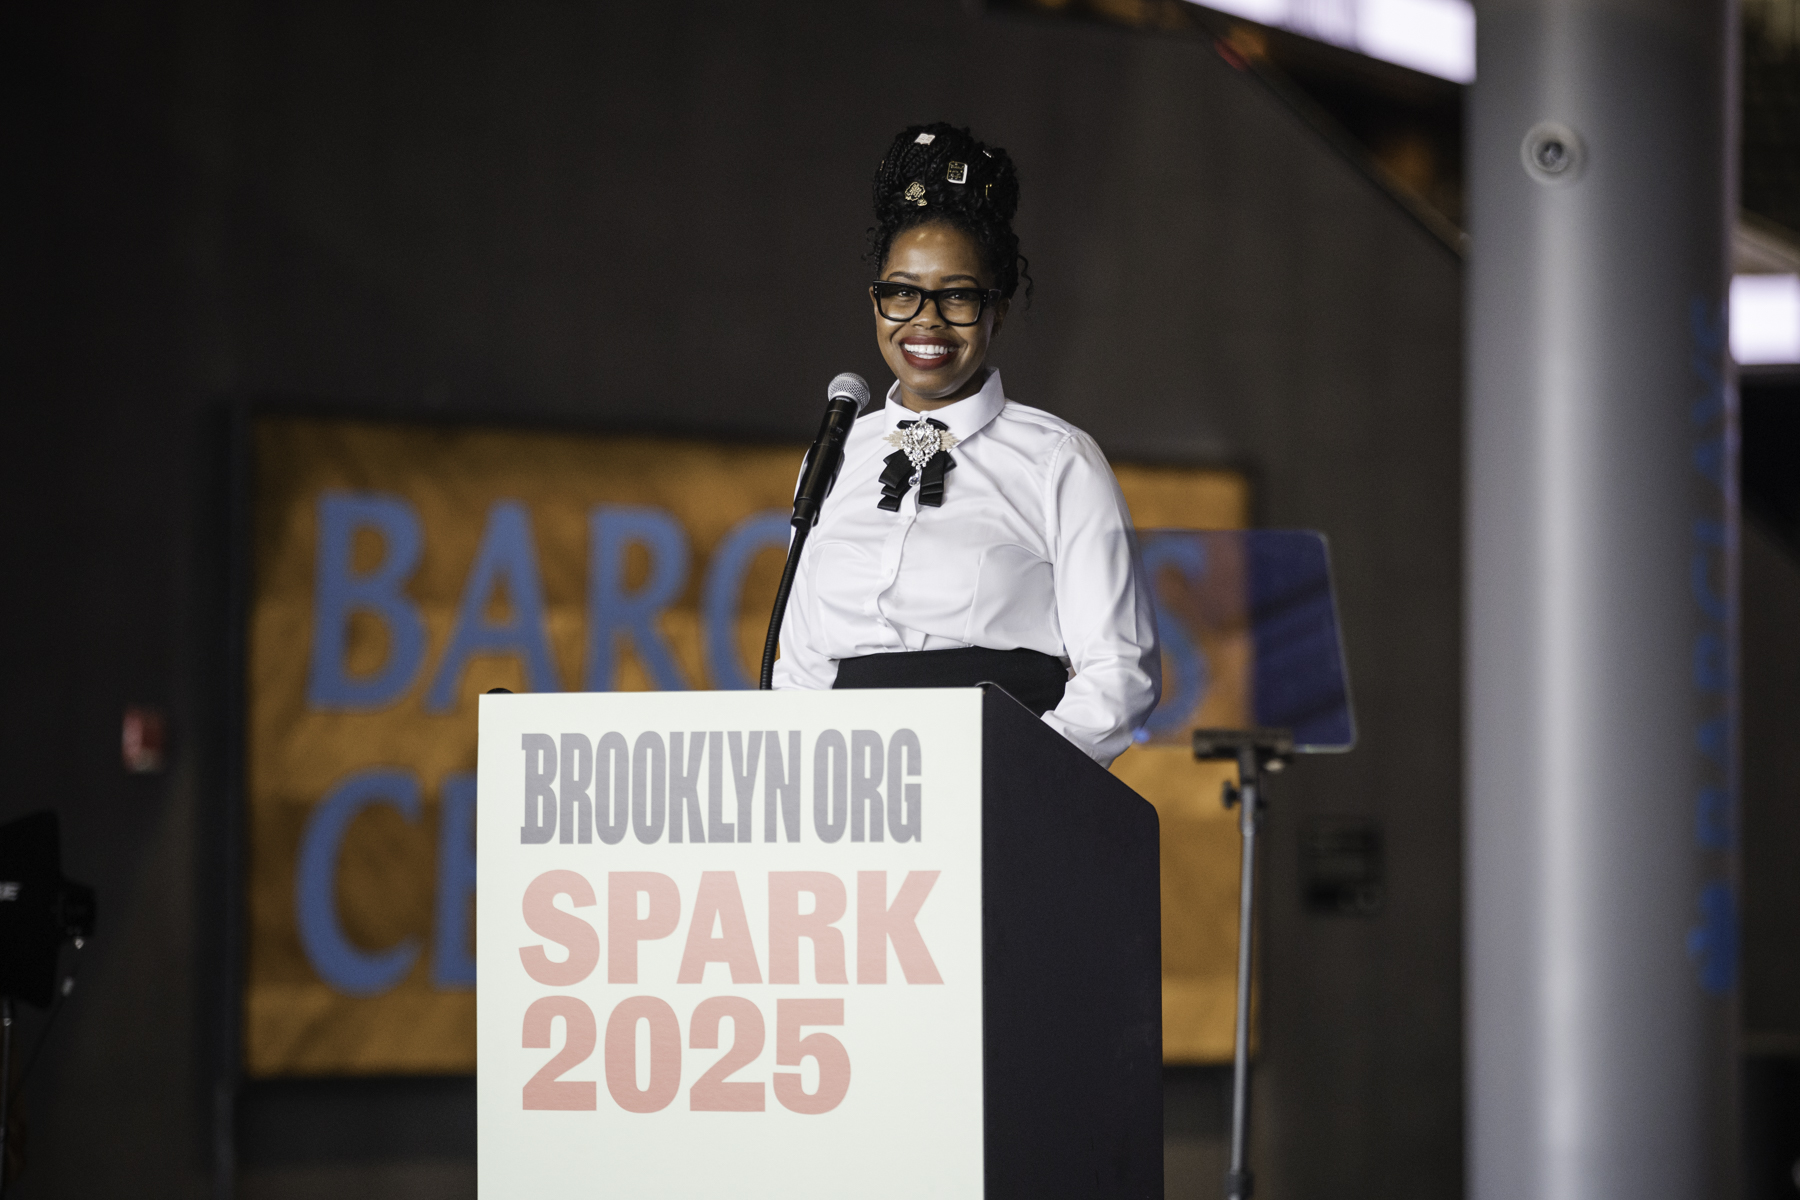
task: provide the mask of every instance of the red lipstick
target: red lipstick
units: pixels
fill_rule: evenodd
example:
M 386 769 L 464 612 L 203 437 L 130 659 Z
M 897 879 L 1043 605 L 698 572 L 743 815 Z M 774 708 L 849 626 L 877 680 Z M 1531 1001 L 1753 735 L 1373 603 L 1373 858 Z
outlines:
M 941 368 L 951 363 L 956 356 L 957 344 L 945 339 L 922 337 L 909 337 L 900 342 L 903 356 L 909 365 L 918 370 L 931 370 Z

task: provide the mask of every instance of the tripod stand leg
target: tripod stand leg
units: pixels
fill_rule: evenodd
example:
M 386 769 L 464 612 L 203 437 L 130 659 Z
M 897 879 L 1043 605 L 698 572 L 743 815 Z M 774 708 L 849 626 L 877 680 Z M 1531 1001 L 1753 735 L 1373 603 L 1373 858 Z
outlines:
M 1230 1156 L 1225 1191 L 1226 1200 L 1247 1200 L 1253 1192 L 1253 1178 L 1247 1162 L 1249 1111 L 1249 1053 L 1255 853 L 1260 797 L 1256 751 L 1248 746 L 1238 751 L 1239 779 L 1237 789 L 1241 843 L 1240 898 Z

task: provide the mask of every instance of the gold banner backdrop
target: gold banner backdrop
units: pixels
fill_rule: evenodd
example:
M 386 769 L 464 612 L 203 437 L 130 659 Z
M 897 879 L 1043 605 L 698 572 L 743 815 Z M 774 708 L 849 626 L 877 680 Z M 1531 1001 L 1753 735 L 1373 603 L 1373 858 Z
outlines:
M 248 942 L 244 1016 L 246 1068 L 252 1076 L 471 1072 L 474 1067 L 473 838 L 476 696 L 487 690 L 636 690 L 751 686 L 782 560 L 791 492 L 803 447 L 263 416 L 255 423 L 254 572 L 248 625 Z M 1158 806 L 1163 822 L 1165 1058 L 1217 1062 L 1229 1057 L 1237 866 L 1235 825 L 1218 804 L 1219 774 L 1174 747 L 1134 747 L 1114 770 Z M 1247 516 L 1248 484 L 1234 471 L 1121 465 L 1116 470 L 1139 527 L 1241 528 Z M 1204 647 L 1211 680 L 1198 723 L 1235 724 L 1244 717 L 1248 641 L 1228 635 Z

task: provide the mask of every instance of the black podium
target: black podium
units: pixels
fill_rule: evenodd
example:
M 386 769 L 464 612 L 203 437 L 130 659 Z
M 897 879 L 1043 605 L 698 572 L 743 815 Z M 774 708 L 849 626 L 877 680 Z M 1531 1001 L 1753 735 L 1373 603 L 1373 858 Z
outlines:
M 986 1191 L 988 1197 L 1161 1199 L 1163 1192 L 1159 850 L 1158 817 L 1153 807 L 995 686 L 983 687 L 983 809 Z
M 485 1199 L 575 1200 L 605 1189 L 642 1200 L 718 1195 L 793 1200 L 1161 1199 L 1162 1188 L 1159 824 L 1154 808 L 997 687 L 907 690 L 491 695 L 482 697 L 477 901 L 479 1174 Z

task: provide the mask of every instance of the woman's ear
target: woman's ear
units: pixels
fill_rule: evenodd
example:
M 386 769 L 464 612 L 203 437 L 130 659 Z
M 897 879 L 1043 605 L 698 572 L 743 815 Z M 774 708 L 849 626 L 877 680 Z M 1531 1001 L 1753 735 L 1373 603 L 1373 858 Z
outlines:
M 989 337 L 995 337 L 999 334 L 1010 306 L 1010 299 L 1002 298 L 995 303 L 994 310 L 995 318 Z

